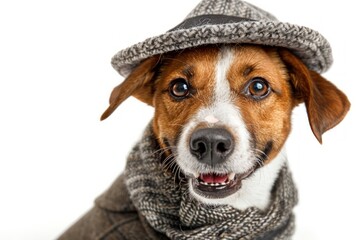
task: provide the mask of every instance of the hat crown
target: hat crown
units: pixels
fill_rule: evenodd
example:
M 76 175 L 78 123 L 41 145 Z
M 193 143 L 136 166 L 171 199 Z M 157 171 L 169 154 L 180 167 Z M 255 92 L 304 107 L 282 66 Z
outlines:
M 271 14 L 251 4 L 244 1 L 238 0 L 202 0 L 192 11 L 186 18 L 191 18 L 203 15 L 224 15 L 237 17 L 246 19 L 257 20 L 266 20 L 277 21 L 277 19 Z
M 306 27 L 279 21 L 271 14 L 251 4 L 241 0 L 201 0 L 197 6 L 190 13 L 185 20 L 174 28 L 169 30 L 165 33 L 158 36 L 149 38 L 117 53 L 112 60 L 112 64 L 119 73 L 124 76 L 128 76 L 141 61 L 152 56 L 203 45 L 214 44 L 253 44 L 286 48 L 290 50 L 302 60 L 309 69 L 316 71 L 320 73 L 325 71 L 331 66 L 332 60 L 331 48 L 327 40 L 318 32 Z

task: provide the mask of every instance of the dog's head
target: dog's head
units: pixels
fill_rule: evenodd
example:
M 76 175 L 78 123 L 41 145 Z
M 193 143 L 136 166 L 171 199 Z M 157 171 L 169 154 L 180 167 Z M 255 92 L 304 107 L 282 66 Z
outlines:
M 189 181 L 189 189 L 193 196 L 205 203 L 228 203 L 232 197 L 251 191 L 251 179 L 259 170 L 272 165 L 262 177 L 274 178 L 282 163 L 281 152 L 291 129 L 291 110 L 300 103 L 305 103 L 311 128 L 316 138 L 321 142 L 322 134 L 336 125 L 345 117 L 350 105 L 346 96 L 332 84 L 316 73 L 310 70 L 296 57 L 285 49 L 247 45 L 225 45 L 221 46 L 204 46 L 152 57 L 142 62 L 111 94 L 110 105 L 101 118 L 106 119 L 126 98 L 132 95 L 155 108 L 153 128 L 160 145 L 164 150 L 169 158 L 174 160 Z M 258 180 L 253 180 L 253 185 Z

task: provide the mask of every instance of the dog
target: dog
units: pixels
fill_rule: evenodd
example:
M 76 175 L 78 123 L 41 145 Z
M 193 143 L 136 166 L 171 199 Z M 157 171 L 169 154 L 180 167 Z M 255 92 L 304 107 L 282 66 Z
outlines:
M 100 119 L 105 119 L 126 99 L 131 95 L 155 108 L 153 123 L 154 132 L 168 159 L 172 157 L 189 182 L 189 191 L 194 198 L 205 204 L 227 204 L 242 211 L 250 206 L 265 210 L 270 200 L 271 190 L 280 169 L 286 161 L 284 146 L 291 129 L 291 111 L 301 103 L 305 103 L 312 132 L 318 141 L 322 143 L 322 134 L 336 125 L 345 117 L 350 105 L 346 96 L 339 89 L 316 72 L 310 70 L 294 55 L 285 49 L 250 45 L 225 45 L 221 46 L 204 46 L 152 57 L 141 63 L 125 81 L 114 89 L 110 98 L 110 105 Z
M 96 202 L 95 207 L 60 237 L 60 239 L 204 239 L 289 239 L 294 231 L 294 218 L 292 210 L 297 200 L 296 190 L 289 172 L 284 146 L 291 130 L 292 110 L 301 103 L 305 104 L 311 129 L 317 140 L 321 143 L 323 134 L 341 122 L 350 108 L 350 103 L 344 93 L 319 74 L 330 67 L 332 60 L 330 44 L 318 33 L 308 28 L 280 22 L 271 14 L 246 2 L 239 0 L 224 1 L 202 0 L 182 23 L 162 35 L 149 39 L 117 53 L 112 60 L 113 67 L 126 79 L 112 90 L 110 104 L 100 119 L 107 119 L 126 99 L 132 96 L 155 108 L 154 115 L 142 138 L 129 155 L 125 171 L 115 182 Z

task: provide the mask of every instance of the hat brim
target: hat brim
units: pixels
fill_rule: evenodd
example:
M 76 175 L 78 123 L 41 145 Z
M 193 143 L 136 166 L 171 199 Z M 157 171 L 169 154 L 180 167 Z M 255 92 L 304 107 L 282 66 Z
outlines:
M 112 58 L 112 66 L 124 77 L 128 76 L 131 72 L 142 60 L 158 54 L 194 47 L 207 44 L 215 44 L 238 43 L 255 44 L 288 48 L 303 61 L 308 68 L 319 73 L 326 71 L 332 65 L 332 56 L 330 44 L 320 33 L 309 28 L 292 24 L 272 21 L 241 21 L 243 22 L 214 25 L 207 25 L 185 29 L 176 30 L 151 38 L 120 51 Z

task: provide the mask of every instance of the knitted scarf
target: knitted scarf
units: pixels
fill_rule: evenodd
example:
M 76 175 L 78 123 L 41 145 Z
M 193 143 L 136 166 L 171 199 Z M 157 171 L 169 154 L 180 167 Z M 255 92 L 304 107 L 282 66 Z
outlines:
M 211 206 L 202 204 L 190 196 L 187 184 L 180 184 L 175 181 L 173 175 L 164 171 L 160 161 L 161 153 L 150 125 L 146 130 L 142 138 L 129 155 L 125 171 L 126 183 L 132 201 L 137 210 L 141 213 L 155 230 L 164 234 L 171 239 L 192 239 L 201 240 L 217 239 L 278 240 L 289 239 L 294 231 L 294 217 L 292 210 L 297 202 L 297 193 L 287 166 L 284 166 L 280 172 L 272 191 L 272 202 L 264 212 L 254 207 L 241 211 L 226 205 Z

